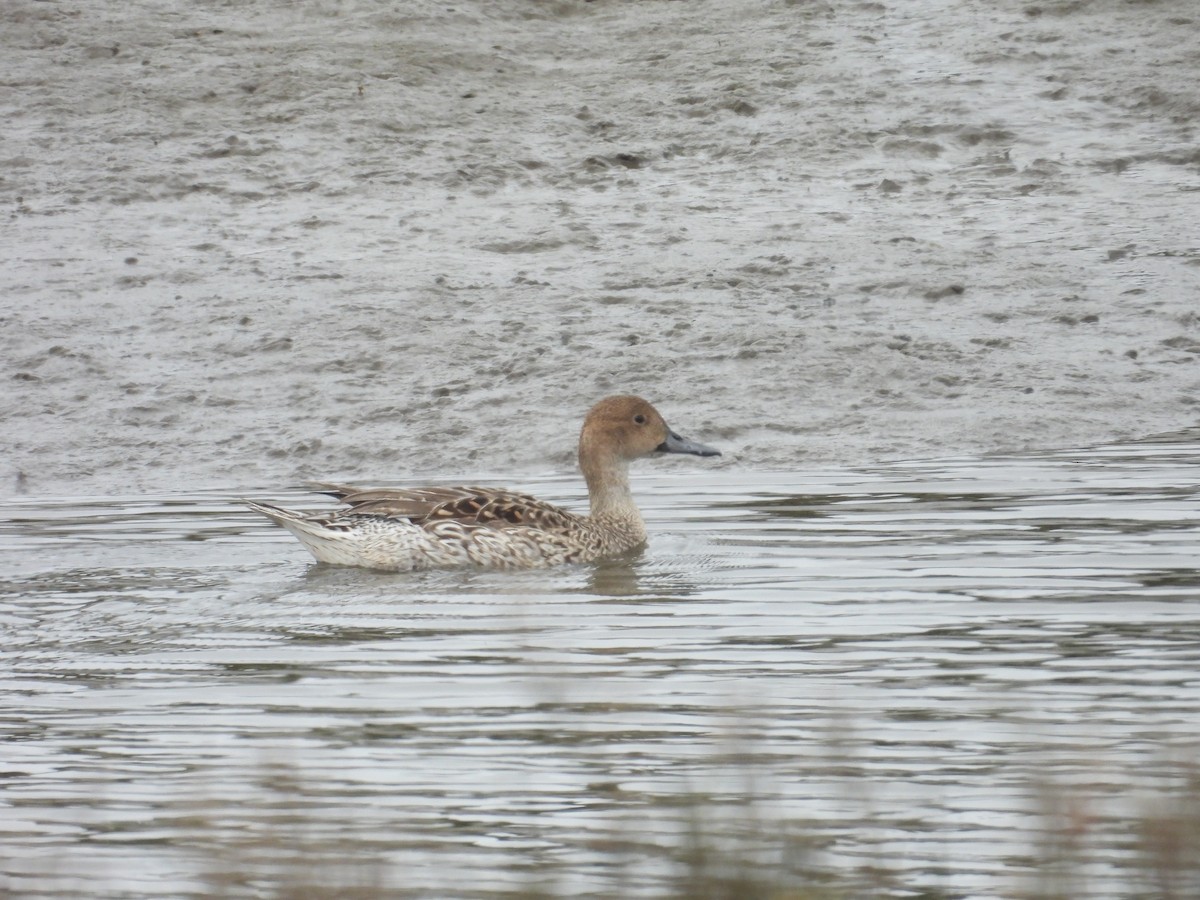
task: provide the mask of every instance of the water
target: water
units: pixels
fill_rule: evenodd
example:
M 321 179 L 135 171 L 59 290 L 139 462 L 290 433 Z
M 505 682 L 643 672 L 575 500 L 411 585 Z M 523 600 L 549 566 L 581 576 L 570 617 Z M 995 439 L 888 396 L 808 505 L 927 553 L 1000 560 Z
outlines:
M 559 896 L 695 896 L 688 878 L 761 872 L 787 887 L 824 875 L 893 896 L 1013 897 L 1064 864 L 1079 896 L 1153 896 L 1134 824 L 1178 797 L 1200 740 L 1200 435 L 1090 450 L 792 473 L 636 474 L 652 544 L 636 561 L 538 572 L 400 575 L 315 567 L 293 539 L 216 493 L 78 501 L 23 499 L 5 502 L 0 523 L 0 734 L 0 890 L 53 897 L 274 896 L 302 887 L 363 896 L 491 896 L 537 888 Z M 564 503 L 582 500 L 575 478 L 523 485 Z M 252 495 L 305 504 L 311 496 L 259 490 Z

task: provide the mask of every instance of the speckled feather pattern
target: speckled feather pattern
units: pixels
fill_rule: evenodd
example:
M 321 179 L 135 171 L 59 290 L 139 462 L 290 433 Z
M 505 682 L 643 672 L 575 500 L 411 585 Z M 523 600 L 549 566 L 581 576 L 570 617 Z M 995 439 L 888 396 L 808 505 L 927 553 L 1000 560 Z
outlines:
M 604 520 L 581 516 L 538 502 L 538 509 L 556 513 L 559 527 L 540 525 L 500 525 L 455 519 L 430 520 L 354 512 L 353 508 L 331 514 L 306 515 L 264 504 L 248 504 L 292 532 L 317 560 L 327 563 L 399 571 L 473 566 L 504 569 L 543 567 L 568 563 L 590 562 L 630 551 L 644 544 L 646 534 L 640 519 L 634 521 Z
M 645 526 L 628 487 L 627 462 L 662 451 L 714 457 L 718 452 L 672 433 L 653 406 L 640 398 L 624 396 L 602 400 L 588 413 L 580 437 L 580 465 L 588 484 L 591 515 L 583 516 L 524 494 L 501 489 L 476 487 L 437 487 L 406 489 L 361 489 L 339 485 L 321 485 L 317 488 L 340 499 L 342 509 L 308 514 L 247 500 L 247 505 L 293 533 L 319 562 L 394 571 L 460 567 L 515 569 L 590 562 L 626 553 L 643 545 L 646 539 Z

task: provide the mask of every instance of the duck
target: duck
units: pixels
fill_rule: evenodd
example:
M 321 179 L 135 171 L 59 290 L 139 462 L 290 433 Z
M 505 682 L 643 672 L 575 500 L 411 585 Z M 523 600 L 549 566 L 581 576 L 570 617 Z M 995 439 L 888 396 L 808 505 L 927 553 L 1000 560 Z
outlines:
M 362 489 L 338 484 L 318 484 L 313 487 L 340 500 L 341 508 L 309 514 L 247 499 L 248 507 L 291 532 L 319 563 L 397 572 L 461 567 L 521 569 L 598 561 L 635 551 L 645 545 L 648 533 L 629 486 L 629 462 L 658 454 L 684 454 L 710 458 L 722 455 L 716 449 L 678 435 L 651 403 L 638 396 L 620 395 L 603 398 L 587 411 L 578 440 L 578 464 L 587 485 L 590 510 L 585 516 L 519 492 L 489 487 L 424 487 L 408 489 Z

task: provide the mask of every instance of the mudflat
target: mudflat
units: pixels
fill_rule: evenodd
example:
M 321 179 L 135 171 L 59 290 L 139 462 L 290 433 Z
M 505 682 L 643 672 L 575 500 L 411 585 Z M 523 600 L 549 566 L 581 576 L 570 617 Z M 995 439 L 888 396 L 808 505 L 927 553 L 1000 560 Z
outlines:
M 723 449 L 723 465 L 766 469 L 1081 445 L 1195 427 L 1200 416 L 1200 11 L 1191 0 L 922 0 L 918 2 L 563 0 L 168 2 L 85 4 L 11 0 L 0 36 L 5 131 L 0 141 L 0 202 L 5 210 L 0 292 L 0 494 L 95 494 L 351 478 L 371 482 L 501 471 L 506 476 L 570 469 L 581 415 L 602 395 L 627 391 L 651 398 L 677 430 Z

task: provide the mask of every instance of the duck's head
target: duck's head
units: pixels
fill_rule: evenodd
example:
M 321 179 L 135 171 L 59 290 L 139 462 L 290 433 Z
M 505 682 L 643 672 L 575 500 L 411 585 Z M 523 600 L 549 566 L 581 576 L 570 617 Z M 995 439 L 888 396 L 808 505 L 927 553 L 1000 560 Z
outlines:
M 580 436 L 580 462 L 590 458 L 627 461 L 651 455 L 657 452 L 687 454 L 708 457 L 721 455 L 718 450 L 682 437 L 670 429 L 658 411 L 648 402 L 640 397 L 624 395 L 605 398 L 592 407 L 585 419 Z

